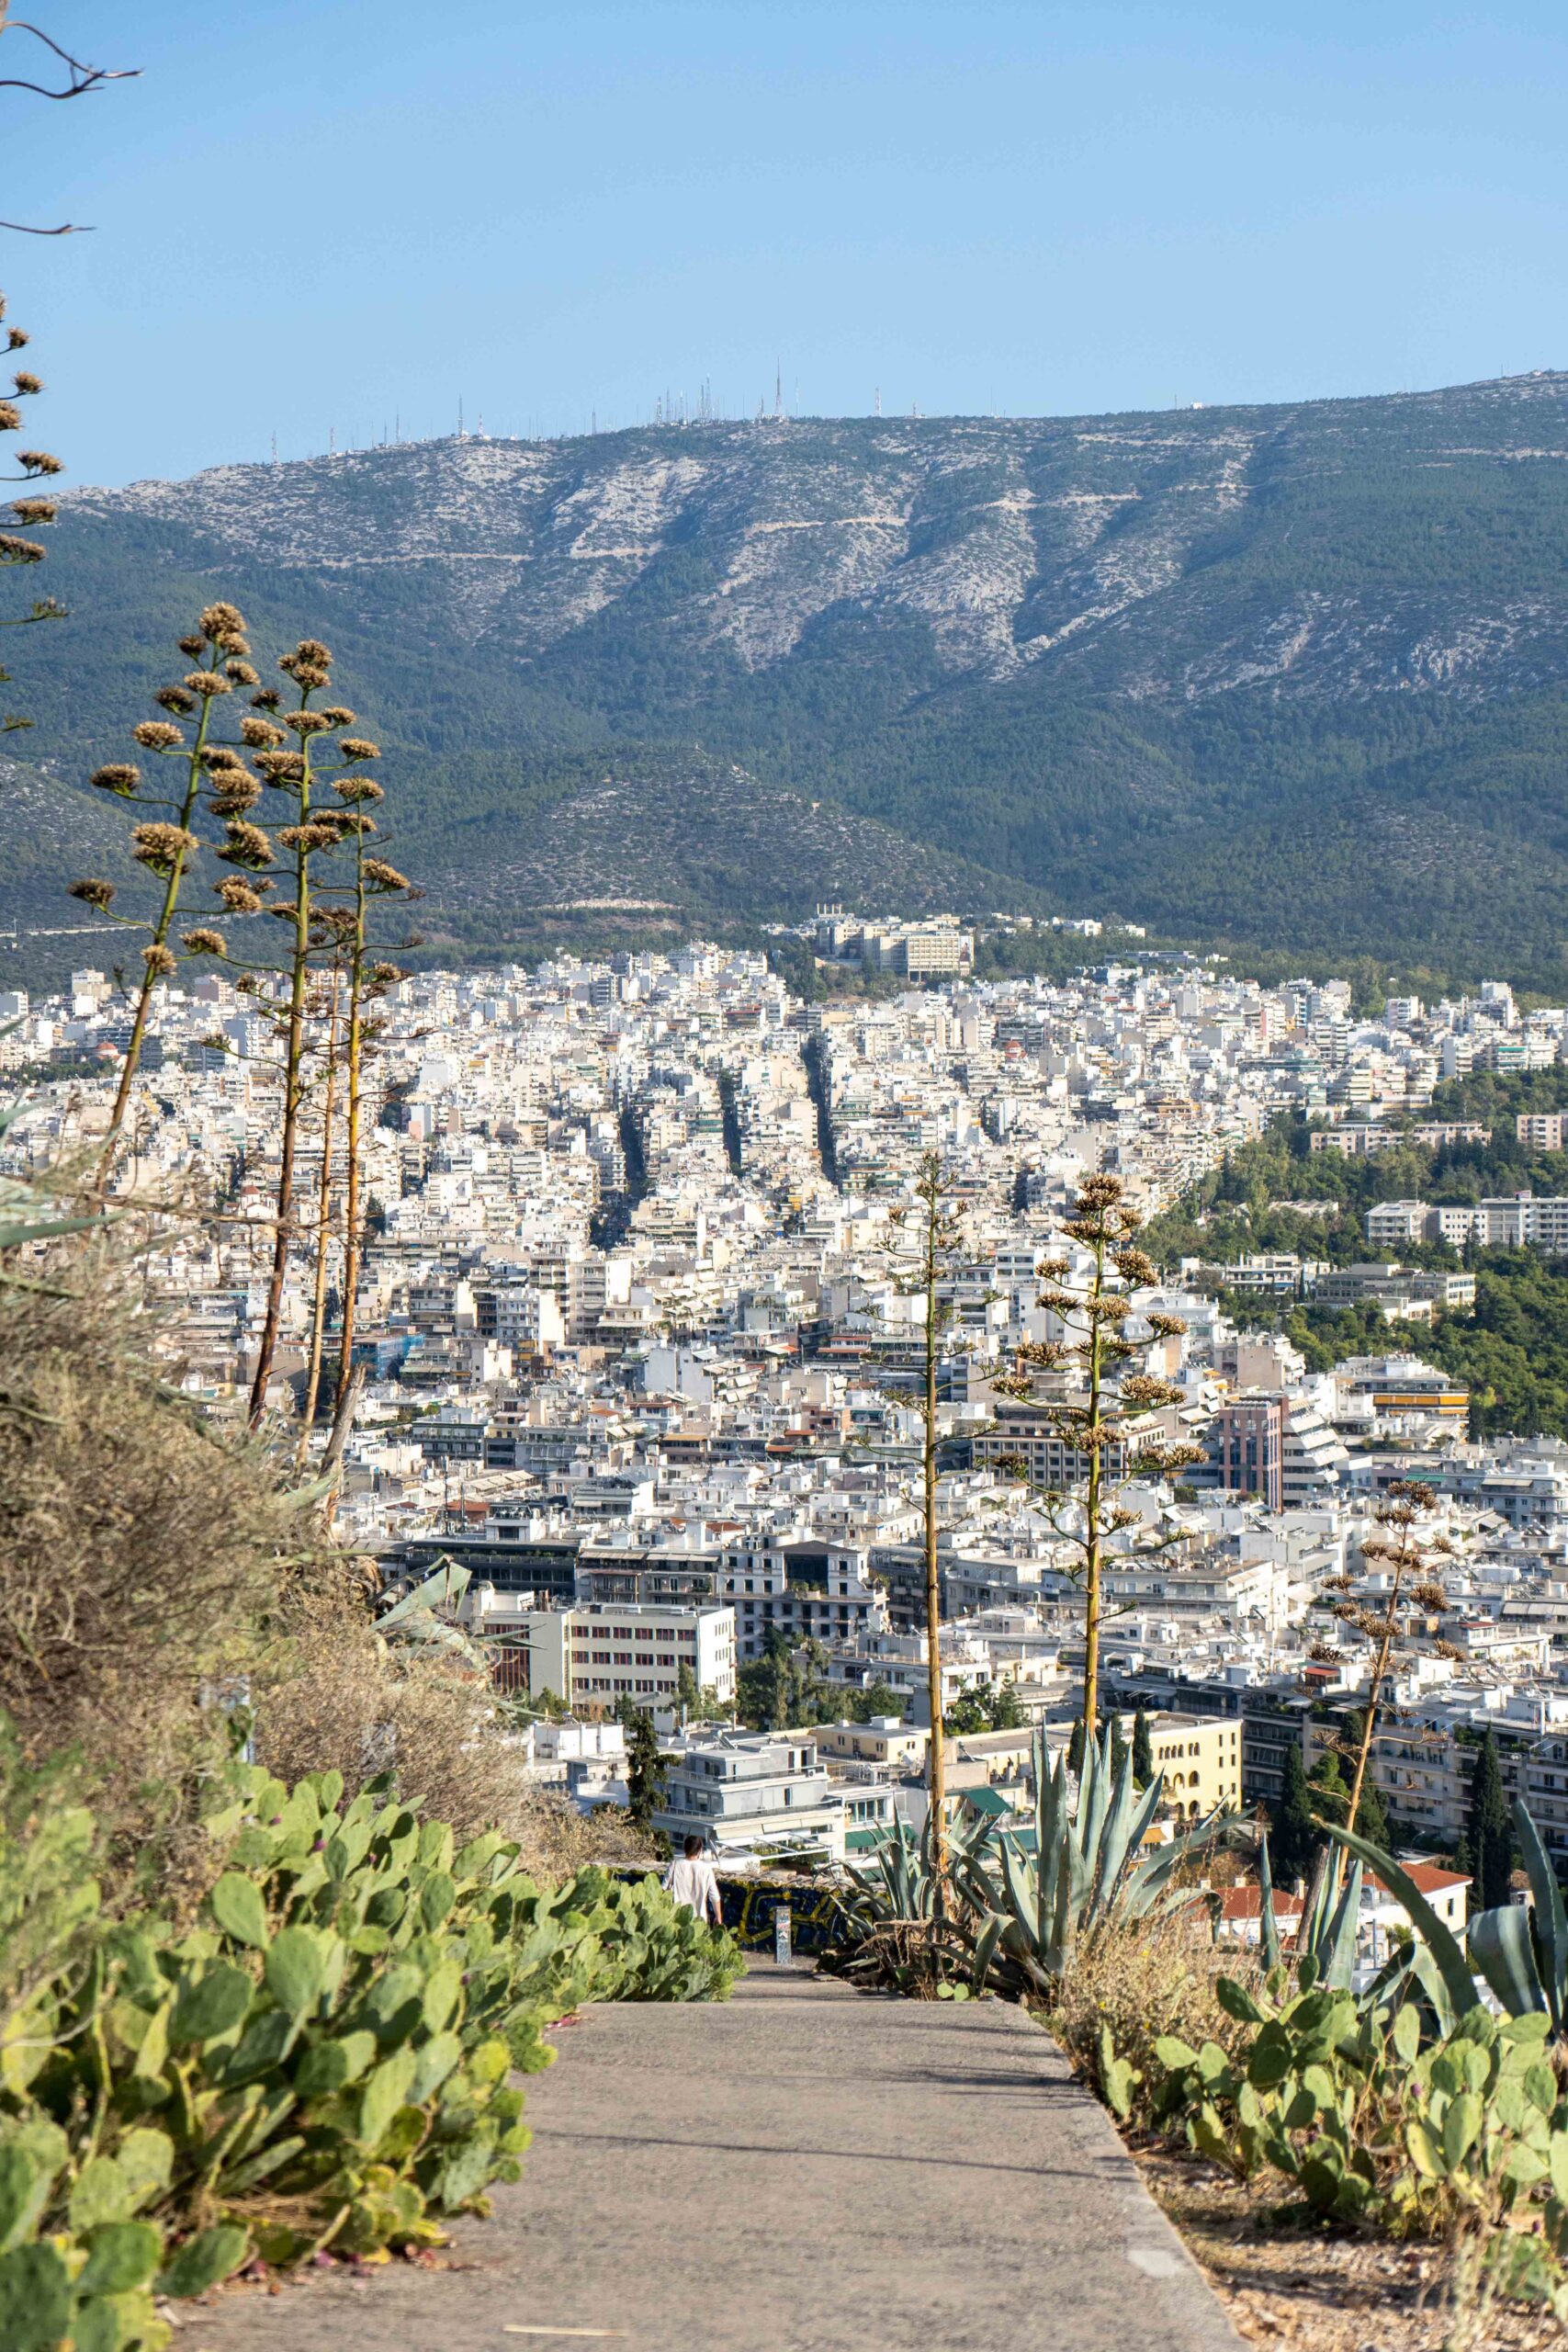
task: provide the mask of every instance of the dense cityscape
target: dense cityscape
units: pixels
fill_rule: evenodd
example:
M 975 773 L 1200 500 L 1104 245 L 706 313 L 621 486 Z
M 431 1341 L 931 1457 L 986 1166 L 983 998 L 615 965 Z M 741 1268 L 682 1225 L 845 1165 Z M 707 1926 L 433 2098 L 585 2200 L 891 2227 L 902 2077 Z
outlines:
M 504 2340 L 695 2352 L 1547 2352 L 1568 2342 L 1568 380 L 1541 336 L 1562 311 L 1566 48 L 1542 8 L 1370 25 L 1366 10 L 901 8 L 570 7 L 52 6 L 27 21 L 0 5 L 0 2352 L 473 2352 Z
M 345 1454 L 340 1522 L 396 1596 L 434 1574 L 444 1607 L 484 1646 L 502 1686 L 546 1704 L 525 1734 L 540 1780 L 588 1809 L 626 1801 L 621 1709 L 654 1710 L 671 1770 L 657 1828 L 700 1825 L 729 1862 L 855 1852 L 897 1820 L 923 1821 L 931 1713 L 921 1572 L 919 1374 L 926 1314 L 907 1217 L 925 1154 L 938 1154 L 959 1232 L 939 1283 L 941 1676 L 958 1786 L 1027 1804 L 1032 1731 L 1065 1748 L 1077 1712 L 1084 1628 L 1074 1548 L 1041 1502 L 1083 1473 L 1051 1421 L 1068 1375 L 1042 1374 L 1032 1402 L 997 1390 L 1019 1347 L 1052 1341 L 1061 1321 L 1040 1299 L 1043 1268 L 1064 1253 L 1080 1283 L 1086 1254 L 1061 1233 L 1086 1175 L 1112 1171 L 1144 1219 L 1156 1219 L 1280 1116 L 1306 1115 L 1314 1154 L 1472 1141 L 1487 1131 L 1430 1113 L 1434 1088 L 1475 1069 L 1521 1075 L 1561 1063 L 1564 1013 L 1519 1012 L 1506 984 L 1427 1008 L 1407 997 L 1359 1020 L 1345 982 L 1262 987 L 1187 956 L 1105 964 L 1065 980 L 975 981 L 973 936 L 955 919 L 871 924 L 830 908 L 797 933 L 822 975 L 891 974 L 883 993 L 795 998 L 762 954 L 713 946 L 404 978 L 389 990 L 363 1172 L 369 1210 L 353 1350 L 365 1379 Z M 1375 1606 L 1388 1577 L 1363 1552 L 1391 1486 L 1422 1481 L 1427 1530 L 1453 1545 L 1443 1605 L 1406 1627 L 1371 1758 L 1387 1819 L 1413 1847 L 1450 1858 L 1465 1837 L 1475 1743 L 1487 1731 L 1552 1850 L 1567 1863 L 1568 1453 L 1554 1440 L 1471 1436 L 1467 1390 L 1418 1348 L 1436 1317 L 1465 1315 L 1476 1277 L 1375 1258 L 1346 1269 L 1279 1252 L 1179 1261 L 1129 1297 L 1127 1371 L 1171 1384 L 1147 1427 L 1200 1453 L 1176 1477 L 1140 1479 L 1107 1565 L 1106 1696 L 1187 1752 L 1167 1811 L 1280 1806 L 1287 1747 L 1320 1773 L 1364 1705 L 1378 1640 L 1347 1621 L 1345 1600 Z M 166 1233 L 154 1276 L 183 1387 L 220 1410 L 248 1387 L 263 1311 L 265 1207 L 276 1187 L 278 1050 L 262 1010 L 215 976 L 163 990 L 117 1189 L 120 1198 L 222 1212 Z M 25 1178 L 101 1137 L 125 1037 L 119 1000 L 101 972 L 81 970 L 64 998 L 7 1000 L 4 1055 L 29 1080 L 5 1164 Z M 1517 1194 L 1452 1211 L 1394 1199 L 1367 1211 L 1368 1252 L 1430 1237 L 1565 1247 L 1568 1203 Z M 1375 1306 L 1386 1342 L 1319 1371 L 1245 1302 L 1300 1294 Z M 270 1401 L 298 1410 L 316 1269 L 308 1249 L 291 1265 Z M 807 1672 L 801 1721 L 758 1720 L 756 1666 L 787 1650 Z M 327 1299 L 342 1283 L 343 1141 L 327 1173 Z M 322 1178 L 318 1128 L 300 1167 L 301 1228 L 314 1231 Z M 1561 1119 L 1519 1114 L 1533 1145 L 1561 1148 Z M 718 1755 L 735 1784 L 701 1780 Z

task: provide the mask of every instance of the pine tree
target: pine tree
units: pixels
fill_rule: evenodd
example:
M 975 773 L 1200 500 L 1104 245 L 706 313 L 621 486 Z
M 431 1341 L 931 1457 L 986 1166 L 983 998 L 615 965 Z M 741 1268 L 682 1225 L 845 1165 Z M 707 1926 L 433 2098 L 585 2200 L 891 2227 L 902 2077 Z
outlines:
M 1147 1712 L 1141 1707 L 1134 1713 L 1132 1753 L 1134 1778 L 1140 1790 L 1146 1788 L 1156 1776 Z
M 1270 1858 L 1274 1882 L 1282 1889 L 1292 1887 L 1309 1874 L 1319 1837 L 1313 1826 L 1313 1800 L 1300 1744 L 1292 1744 L 1286 1751 L 1281 1795 L 1270 1811 Z
M 1514 1860 L 1513 1832 L 1495 1734 L 1489 1728 L 1478 1751 L 1472 1771 L 1467 1835 L 1474 1866 L 1474 1896 L 1476 1908 L 1494 1908 L 1507 1903 Z
M 991 1727 L 998 1731 L 1018 1729 L 1023 1726 L 1025 1720 L 1024 1712 L 1013 1683 L 1006 1682 L 993 1692 L 991 1706 Z

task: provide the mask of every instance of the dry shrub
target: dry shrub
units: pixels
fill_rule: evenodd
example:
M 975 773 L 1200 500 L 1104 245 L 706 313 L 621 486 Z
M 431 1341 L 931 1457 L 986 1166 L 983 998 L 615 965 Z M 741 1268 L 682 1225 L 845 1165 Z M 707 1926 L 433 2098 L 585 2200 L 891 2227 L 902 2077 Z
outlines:
M 0 1706 L 30 1757 L 77 1747 L 88 1765 L 120 1783 L 175 1770 L 212 1728 L 198 1705 L 202 1676 L 230 1664 L 243 1671 L 262 1612 L 276 1585 L 277 1556 L 298 1534 L 274 1464 L 261 1445 L 215 1428 L 167 1386 L 149 1351 L 151 1326 L 138 1311 L 129 1261 L 107 1238 L 27 1268 L 27 1280 L 0 1282 Z
M 1213 1987 L 1222 1973 L 1246 1983 L 1256 1975 L 1256 1958 L 1244 1948 L 1214 1945 L 1204 1912 L 1187 1909 L 1145 1923 L 1113 1923 L 1079 1945 L 1046 2022 L 1080 2073 L 1092 2083 L 1100 2082 L 1101 2030 L 1109 2026 L 1116 2054 L 1148 2075 L 1155 2070 L 1154 2043 L 1161 2035 L 1175 2035 L 1196 2048 L 1212 2040 L 1228 2051 L 1246 2031 L 1221 2007 Z
M 350 1792 L 391 1762 L 400 1790 L 466 1836 L 494 1826 L 519 1838 L 532 1871 L 558 1876 L 586 1860 L 647 1860 L 651 1841 L 624 1826 L 583 1824 L 571 1807 L 532 1788 L 486 1679 L 456 1657 L 383 1643 L 369 1621 L 373 1580 L 331 1552 L 310 1516 L 288 1498 L 293 1472 L 279 1451 L 209 1418 L 169 1385 L 169 1368 L 152 1355 L 155 1320 L 141 1306 L 141 1262 L 109 1232 L 63 1247 L 0 1284 L 0 1708 L 22 1768 L 71 1757 L 73 1785 L 100 1816 L 108 1896 L 153 1900 L 178 1918 L 191 1915 L 219 1862 L 197 1823 L 203 1773 L 229 1746 L 230 1721 L 202 1696 L 249 1688 L 260 1758 L 285 1780 L 335 1768 Z
M 369 1778 L 390 1768 L 404 1796 L 420 1799 L 424 1813 L 452 1823 L 461 1840 L 493 1826 L 520 1840 L 525 1866 L 537 1875 L 558 1876 L 588 1860 L 647 1860 L 651 1849 L 646 1838 L 583 1821 L 574 1809 L 529 1782 L 522 1743 L 509 1733 L 489 1682 L 459 1654 L 384 1642 L 351 1593 L 328 1587 L 298 1593 L 288 1611 L 287 1636 L 254 1685 L 256 1754 L 271 1771 L 289 1782 L 315 1770 L 341 1771 L 349 1797 Z

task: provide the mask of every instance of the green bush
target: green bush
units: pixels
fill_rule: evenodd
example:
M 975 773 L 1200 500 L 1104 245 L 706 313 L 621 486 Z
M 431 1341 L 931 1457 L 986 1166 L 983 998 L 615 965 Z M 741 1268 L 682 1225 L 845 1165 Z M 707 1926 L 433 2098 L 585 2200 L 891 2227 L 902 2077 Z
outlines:
M 289 1789 L 260 1770 L 234 1765 L 214 1785 L 205 1827 L 226 1860 L 192 1931 L 174 1937 L 145 1917 L 102 1926 L 83 1863 L 93 1845 L 90 1815 L 64 1809 L 6 1841 L 0 1858 L 0 2341 L 12 2352 L 68 2343 L 85 2352 L 164 2343 L 152 2297 L 200 2293 L 254 2254 L 287 2265 L 327 2245 L 360 2256 L 440 2238 L 439 2216 L 482 2208 L 489 2184 L 515 2177 L 529 2137 L 510 2074 L 548 2064 L 547 2024 L 584 2000 L 722 1998 L 743 1963 L 730 1939 L 702 1927 L 654 1882 L 621 1885 L 593 1869 L 550 1891 L 521 1872 L 515 1846 L 495 1832 L 457 1849 L 453 1830 L 379 1787 L 342 1806 L 338 1776 L 315 1776 Z
M 1271 2170 L 1292 2181 L 1310 2206 L 1330 2219 L 1398 2236 L 1448 2236 L 1466 2220 L 1485 2228 L 1488 2264 L 1503 2290 L 1546 2301 L 1568 2318 L 1568 2098 L 1550 2052 L 1545 2014 L 1497 2018 L 1477 2006 L 1449 2030 L 1433 2031 L 1429 2014 L 1416 1999 L 1368 2000 L 1315 1981 L 1314 1963 L 1303 1962 L 1298 1990 L 1283 1968 L 1271 1972 L 1262 1998 L 1229 1978 L 1217 1980 L 1218 1999 L 1242 2030 L 1228 2048 L 1161 2035 L 1150 2063 L 1139 2068 L 1117 2052 L 1109 2027 L 1100 2038 L 1100 2088 L 1115 2113 L 1165 2129 L 1244 2181 Z

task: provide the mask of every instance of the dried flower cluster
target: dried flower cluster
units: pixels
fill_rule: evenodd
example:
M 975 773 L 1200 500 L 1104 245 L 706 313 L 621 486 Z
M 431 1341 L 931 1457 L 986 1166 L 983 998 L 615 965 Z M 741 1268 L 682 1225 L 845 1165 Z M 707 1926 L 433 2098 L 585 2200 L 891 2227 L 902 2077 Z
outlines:
M 0 434 L 19 433 L 26 426 L 22 402 L 43 392 L 42 380 L 29 369 L 18 368 L 13 376 L 9 397 L 0 397 Z M 0 530 L 0 568 L 30 568 L 45 560 L 47 550 L 39 541 L 17 531 Z M 42 450 L 17 451 L 17 470 L 0 479 L 23 483 L 40 482 L 62 471 L 62 460 Z M 20 496 L 9 502 L 9 516 L 28 532 L 54 523 L 58 511 L 51 498 L 34 496 Z M 16 627 L 62 617 L 64 609 L 50 597 L 35 601 L 27 611 L 0 617 L 0 626 Z M 0 713 L 0 736 L 28 728 L 32 722 L 22 715 Z M 6 330 L 6 349 L 13 353 L 28 345 L 27 332 L 13 326 Z M 0 668 L 0 685 L 9 682 L 8 673 Z M 6 302 L 0 296 L 0 320 L 5 319 Z
M 284 1041 L 282 1153 L 269 1300 L 279 1300 L 295 1237 L 293 1183 L 302 1108 L 310 1087 L 322 1080 L 328 1096 L 317 1226 L 318 1305 L 312 1360 L 319 1370 L 324 1320 L 328 1186 L 338 1064 L 346 1071 L 351 1167 L 344 1249 L 349 1280 L 357 1279 L 359 1126 L 369 1007 L 401 975 L 370 956 L 368 913 L 374 899 L 410 892 L 397 869 L 364 854 L 367 837 L 376 830 L 367 804 L 382 791 L 364 771 L 378 748 L 361 736 L 333 743 L 355 717 L 346 706 L 318 700 L 331 678 L 331 653 L 318 639 L 303 640 L 278 663 L 297 693 L 296 707 L 283 712 L 280 693 L 260 685 L 243 616 L 231 602 L 209 603 L 177 645 L 186 667 L 153 696 L 162 716 L 138 721 L 130 734 L 146 764 L 111 759 L 93 772 L 93 786 L 135 808 L 128 853 L 162 891 L 151 922 L 118 911 L 113 882 L 91 876 L 72 883 L 71 895 L 108 920 L 144 933 L 130 1035 L 97 1180 L 108 1185 L 134 1087 L 155 988 L 176 973 L 183 956 L 222 964 Z M 292 934 L 281 968 L 262 955 L 237 955 L 231 933 L 197 920 L 179 929 L 182 904 L 205 854 L 231 870 L 210 886 L 225 915 L 233 921 L 270 913 Z M 269 1317 L 252 1407 L 259 1418 L 276 1344 L 276 1317 Z M 231 741 L 219 732 L 219 719 L 237 688 L 254 689 Z M 312 982 L 323 962 L 333 968 L 328 1000 L 312 995 Z M 352 1311 L 346 1315 L 339 1388 L 351 1364 Z M 282 866 L 293 888 L 274 898 L 273 872 Z M 263 808 L 268 794 L 283 804 L 275 816 Z M 349 869 L 333 873 L 350 851 Z

